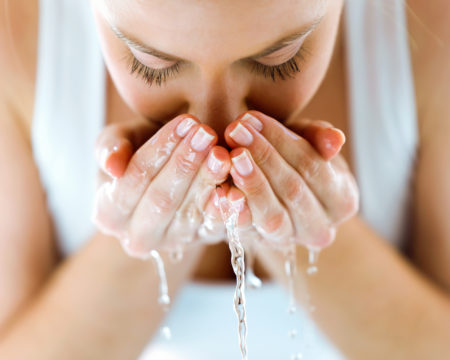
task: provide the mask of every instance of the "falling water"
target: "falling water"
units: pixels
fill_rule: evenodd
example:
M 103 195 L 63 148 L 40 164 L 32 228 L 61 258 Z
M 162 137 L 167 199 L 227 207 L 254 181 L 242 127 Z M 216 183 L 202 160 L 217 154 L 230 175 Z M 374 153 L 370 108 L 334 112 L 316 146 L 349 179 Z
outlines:
M 149 253 L 155 263 L 159 279 L 159 296 L 158 301 L 161 305 L 164 311 L 164 312 L 168 312 L 171 301 L 169 296 L 168 291 L 167 279 L 163 261 L 158 251 L 153 250 Z M 166 340 L 170 340 L 172 336 L 170 328 L 167 326 L 163 326 L 160 331 L 163 336 Z
M 234 303 L 235 311 L 238 317 L 239 343 L 242 356 L 242 359 L 248 360 L 246 339 L 247 333 L 247 327 L 245 307 L 245 270 L 244 249 L 239 238 L 237 226 L 239 210 L 234 207 L 223 194 L 221 196 L 217 191 L 218 189 L 222 190 L 220 186 L 216 190 L 219 200 L 219 205 L 221 214 L 226 227 L 229 241 L 229 246 L 231 253 L 231 261 L 233 269 L 236 275 L 236 285 L 234 299 Z
M 159 278 L 159 291 L 160 295 L 157 301 L 162 305 L 164 310 L 168 310 L 170 303 L 170 298 L 168 292 L 168 288 L 166 275 L 163 261 L 158 251 L 152 250 L 150 254 L 154 261 L 156 265 L 157 271 Z
M 307 274 L 310 275 L 316 274 L 318 271 L 317 263 L 320 250 L 316 248 L 310 247 L 308 249 L 308 261 L 309 265 L 307 269 Z
M 296 248 L 294 243 L 288 249 L 285 255 L 285 273 L 287 277 L 288 281 L 289 302 L 287 311 L 294 321 L 297 319 L 292 318 L 297 311 L 297 309 L 295 298 L 295 281 L 297 265 L 296 254 Z M 295 340 L 298 334 L 298 330 L 295 326 L 288 331 L 288 335 L 290 339 Z M 302 353 L 295 353 L 291 355 L 291 359 L 295 360 L 302 359 Z

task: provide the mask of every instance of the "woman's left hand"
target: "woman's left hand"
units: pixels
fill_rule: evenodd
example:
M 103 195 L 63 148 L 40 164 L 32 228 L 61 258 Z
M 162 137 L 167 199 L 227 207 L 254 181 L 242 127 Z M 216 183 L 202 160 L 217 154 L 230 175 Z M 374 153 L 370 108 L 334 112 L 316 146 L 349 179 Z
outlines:
M 337 155 L 345 140 L 344 134 L 327 122 L 306 120 L 297 123 L 295 129 L 299 134 L 288 129 L 278 121 L 260 112 L 253 111 L 246 113 L 254 116 L 241 116 L 227 127 L 224 138 L 232 149 L 231 155 L 233 164 L 230 172 L 237 190 L 234 186 L 227 192 L 235 199 L 240 196 L 236 194 L 241 191 L 246 201 L 239 217 L 239 231 L 244 238 L 261 237 L 267 244 L 277 247 L 282 247 L 295 242 L 313 248 L 320 249 L 328 246 L 335 240 L 336 226 L 356 214 L 359 207 L 359 192 L 355 179 L 342 155 Z

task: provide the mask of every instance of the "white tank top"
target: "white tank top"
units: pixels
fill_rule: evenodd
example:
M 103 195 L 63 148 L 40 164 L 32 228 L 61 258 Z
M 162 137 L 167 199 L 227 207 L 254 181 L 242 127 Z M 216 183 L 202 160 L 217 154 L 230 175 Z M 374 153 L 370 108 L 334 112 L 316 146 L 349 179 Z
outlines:
M 31 134 L 34 157 L 47 198 L 47 204 L 52 215 L 56 238 L 64 255 L 69 255 L 79 249 L 96 230 L 90 219 L 94 196 L 97 167 L 93 152 L 95 141 L 105 123 L 105 69 L 93 16 L 88 0 L 40 0 L 38 51 L 35 107 Z M 366 0 L 346 0 L 345 16 L 351 119 L 348 140 L 353 150 L 356 177 L 361 193 L 361 216 L 384 238 L 400 250 L 404 245 L 410 217 L 411 185 L 418 146 L 417 121 L 403 0 L 376 1 Z M 168 342 L 158 335 L 150 343 L 139 359 L 238 359 L 236 319 L 232 309 L 233 287 L 229 285 L 188 283 L 180 293 L 167 320 L 174 337 Z M 300 334 L 294 342 L 286 335 L 293 322 L 284 314 L 288 301 L 285 291 L 275 284 L 266 284 L 261 291 L 248 293 L 249 349 L 250 359 L 287 359 L 294 350 L 300 350 L 307 359 L 342 359 L 341 355 L 317 329 L 304 312 L 295 314 Z

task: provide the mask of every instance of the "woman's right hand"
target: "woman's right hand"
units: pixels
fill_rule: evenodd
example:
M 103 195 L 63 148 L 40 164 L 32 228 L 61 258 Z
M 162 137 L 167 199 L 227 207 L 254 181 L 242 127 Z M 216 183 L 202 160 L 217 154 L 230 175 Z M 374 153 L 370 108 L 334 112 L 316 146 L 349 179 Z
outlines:
M 229 154 L 225 148 L 216 146 L 217 135 L 213 129 L 201 123 L 191 115 L 184 114 L 178 116 L 158 129 L 148 122 L 127 122 L 107 126 L 98 137 L 95 154 L 101 170 L 99 178 L 92 216 L 92 220 L 100 231 L 119 239 L 125 251 L 131 256 L 147 259 L 152 249 L 164 249 L 173 250 L 203 240 L 209 242 L 221 241 L 225 235 L 225 229 L 214 204 L 214 192 L 216 185 L 225 182 L 231 166 Z

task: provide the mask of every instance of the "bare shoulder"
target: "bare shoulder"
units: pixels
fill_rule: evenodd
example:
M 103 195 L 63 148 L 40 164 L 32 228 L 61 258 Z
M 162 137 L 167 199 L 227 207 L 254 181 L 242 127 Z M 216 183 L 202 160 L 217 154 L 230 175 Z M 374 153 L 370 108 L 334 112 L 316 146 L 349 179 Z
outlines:
M 23 131 L 27 132 L 30 127 L 34 102 L 34 93 L 36 72 L 37 56 L 38 30 L 39 11 L 38 0 L 0 0 L 0 77 L 2 91 L 1 96 L 7 98 L 22 124 Z
M 426 2 L 419 0 L 408 0 L 408 21 L 412 62 L 416 88 L 416 93 L 419 115 L 423 121 L 427 120 L 427 124 L 421 123 L 422 130 L 421 135 L 427 137 L 429 133 L 430 122 L 449 122 L 448 116 L 435 116 L 437 112 L 445 112 L 446 115 L 450 109 L 448 98 L 450 91 L 450 23 L 447 18 L 450 13 L 450 2 L 446 0 L 435 0 Z
M 450 290 L 450 223 L 447 216 L 450 211 L 450 169 L 448 158 L 450 151 L 450 104 L 448 100 L 450 93 L 450 24 L 447 19 L 450 12 L 450 2 L 446 0 L 423 1 L 419 0 L 409 0 L 408 18 L 411 44 L 411 53 L 414 75 L 418 115 L 420 143 L 415 181 L 414 202 L 414 229 L 411 250 L 412 258 L 421 269 L 445 289 Z

